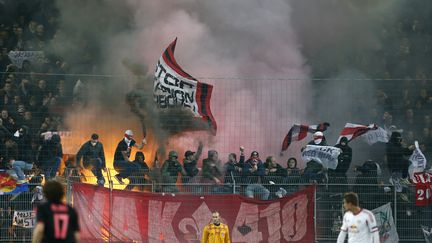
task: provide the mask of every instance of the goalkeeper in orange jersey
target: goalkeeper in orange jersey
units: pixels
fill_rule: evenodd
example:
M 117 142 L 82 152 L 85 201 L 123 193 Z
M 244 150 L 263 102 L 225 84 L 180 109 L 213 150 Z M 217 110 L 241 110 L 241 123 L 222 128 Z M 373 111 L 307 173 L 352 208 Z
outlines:
M 220 216 L 219 212 L 213 212 L 212 215 L 212 222 L 206 226 L 205 227 L 203 231 L 202 243 L 230 243 L 230 239 L 228 226 L 220 222 Z

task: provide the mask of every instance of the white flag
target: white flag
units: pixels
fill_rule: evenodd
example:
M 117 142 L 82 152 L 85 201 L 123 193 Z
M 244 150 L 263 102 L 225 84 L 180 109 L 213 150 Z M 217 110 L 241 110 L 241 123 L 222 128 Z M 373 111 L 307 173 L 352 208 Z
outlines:
M 424 236 L 425 240 L 426 243 L 432 243 L 432 228 L 425 226 L 421 226 Z
M 325 168 L 336 169 L 338 164 L 338 157 L 341 153 L 343 151 L 339 148 L 334 147 L 330 146 L 325 146 L 307 145 L 305 149 L 302 152 L 302 159 L 306 162 L 313 160 L 323 165 Z
M 409 159 L 409 160 L 411 163 L 411 164 L 408 169 L 409 174 L 411 179 L 413 180 L 414 178 L 414 174 L 416 173 L 423 172 L 426 166 L 427 161 L 425 156 L 424 155 L 421 151 L 419 147 L 418 141 L 415 141 L 415 149 Z
M 174 107 L 182 107 L 191 111 L 194 116 L 203 119 L 209 126 L 214 134 L 216 133 L 217 125 L 210 109 L 210 102 L 213 86 L 199 81 L 186 72 L 180 67 L 175 59 L 174 54 L 177 39 L 175 39 L 162 54 L 157 63 L 154 78 L 154 87 L 153 91 L 154 95 L 154 100 L 158 108 L 163 109 Z
M 367 144 L 371 145 L 376 143 L 379 142 L 387 143 L 388 142 L 390 137 L 387 131 L 384 129 L 380 127 L 379 127 L 375 130 L 371 130 L 361 136 L 361 137 Z
M 386 204 L 381 206 L 377 208 L 372 210 L 375 216 L 379 230 L 380 240 L 381 243 L 397 243 L 399 240 L 398 234 L 395 226 L 394 221 L 392 214 L 392 210 L 390 202 Z

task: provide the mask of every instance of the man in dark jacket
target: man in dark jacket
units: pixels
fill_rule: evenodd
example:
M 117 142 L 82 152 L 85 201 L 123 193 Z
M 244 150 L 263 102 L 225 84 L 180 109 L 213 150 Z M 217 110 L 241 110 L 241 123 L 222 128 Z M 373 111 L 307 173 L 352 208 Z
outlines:
M 144 137 L 141 144 L 137 144 L 137 142 L 133 139 L 134 135 L 132 130 L 126 130 L 124 134 L 124 138 L 119 142 L 116 148 L 114 155 L 114 164 L 113 162 L 114 169 L 119 173 L 114 176 L 120 184 L 124 184 L 123 179 L 129 177 L 137 167 L 129 158 L 133 147 L 138 148 L 136 149 L 141 150 L 147 142 Z
M 202 152 L 203 147 L 203 143 L 201 142 L 200 141 L 197 150 L 197 152 L 193 152 L 189 150 L 185 152 L 185 157 L 183 161 L 183 166 L 186 173 L 186 174 L 187 175 L 182 178 L 183 183 L 193 182 L 195 182 L 190 180 L 194 179 L 198 174 L 199 170 L 197 167 L 197 163 Z
M 148 187 L 149 186 L 151 182 L 149 177 L 149 173 L 150 169 L 145 161 L 145 156 L 143 152 L 139 151 L 137 151 L 135 155 L 135 160 L 132 162 L 136 165 L 136 169 L 129 178 L 129 183 L 126 187 L 125 190 L 132 190 L 136 185 L 140 191 L 145 191 L 146 187 Z
M 398 132 L 393 132 L 388 143 L 386 144 L 386 148 L 387 164 L 389 169 L 391 173 L 401 173 L 403 178 L 407 178 L 408 174 L 409 160 L 405 157 L 411 155 L 413 150 L 414 150 L 414 146 L 412 145 L 407 148 L 402 145 L 402 135 Z
M 318 161 L 311 160 L 306 163 L 306 167 L 304 170 L 304 176 L 307 180 L 312 181 L 318 182 L 323 181 L 327 179 L 327 172 L 320 162 L 316 162 Z M 308 143 L 308 145 L 323 146 L 327 146 L 326 140 L 322 132 L 318 131 L 313 134 L 313 140 Z
M 60 136 L 57 134 L 53 134 L 51 138 L 48 140 L 44 141 L 39 154 L 39 159 L 41 162 L 43 172 L 44 170 L 45 178 L 49 179 L 55 176 L 58 170 L 63 156 L 61 140 Z
M 237 161 L 237 155 L 234 153 L 230 153 L 228 157 L 228 162 L 225 163 L 224 168 L 224 183 L 230 185 L 234 183 L 234 181 L 238 183 L 241 181 L 239 180 L 238 180 L 241 176 L 242 169 L 245 161 L 244 151 L 244 147 L 240 147 L 240 159 L 241 160 Z
M 258 194 L 262 200 L 268 200 L 270 193 L 270 191 L 262 185 L 263 176 L 265 175 L 265 169 L 264 164 L 259 157 L 259 153 L 257 151 L 253 151 L 250 158 L 246 161 L 242 170 L 242 174 L 244 179 L 244 181 L 247 185 L 245 192 L 246 196 L 253 199 L 255 194 Z
M 336 170 L 332 171 L 332 177 L 342 178 L 346 178 L 346 174 L 350 166 L 352 159 L 352 149 L 348 144 L 348 140 L 346 137 L 342 137 L 339 143 L 334 146 L 342 150 L 342 152 L 339 156 L 338 160 L 338 164 Z
M 264 183 L 266 188 L 270 191 L 272 199 L 276 195 L 279 197 L 286 194 L 286 190 L 281 187 L 281 183 L 282 184 L 284 179 L 287 175 L 287 171 L 281 165 L 276 162 L 276 158 L 273 156 L 268 156 L 266 159 L 265 166 L 265 170 Z M 279 192 L 277 191 L 282 190 Z
M 17 144 L 19 153 L 18 152 L 18 156 L 16 159 L 20 161 L 24 161 L 28 163 L 33 163 L 36 161 L 32 161 L 31 152 L 31 138 L 28 133 L 28 127 L 24 126 L 23 126 L 17 130 L 14 135 L 14 139 Z
M 407 179 L 408 177 L 408 168 L 410 163 L 407 157 L 413 153 L 411 152 L 415 149 L 414 145 L 410 145 L 408 148 L 404 146 L 403 147 L 401 134 L 398 132 L 393 132 L 388 143 L 386 145 L 386 149 L 387 165 L 391 173 L 390 183 L 395 186 L 396 192 L 403 192 L 403 187 L 411 183 Z
M 204 182 L 208 183 L 221 184 L 222 170 L 221 162 L 218 157 L 218 152 L 214 150 L 209 150 L 208 152 L 208 156 L 207 158 L 203 160 L 203 169 L 202 173 Z
M 97 183 L 99 186 L 103 186 L 105 182 L 102 172 L 102 170 L 106 171 L 106 165 L 103 145 L 99 140 L 99 136 L 96 134 L 92 134 L 91 139 L 82 145 L 77 154 L 76 157 L 77 164 L 79 164 L 81 168 L 85 168 L 91 170 L 93 174 L 97 179 Z M 82 162 L 80 161 L 82 157 Z
M 179 191 L 176 185 L 179 173 L 183 176 L 187 175 L 183 167 L 178 160 L 178 155 L 176 151 L 170 151 L 168 156 L 169 158 L 164 163 L 161 169 L 162 178 L 163 178 L 164 187 L 163 187 L 165 192 L 177 192 Z

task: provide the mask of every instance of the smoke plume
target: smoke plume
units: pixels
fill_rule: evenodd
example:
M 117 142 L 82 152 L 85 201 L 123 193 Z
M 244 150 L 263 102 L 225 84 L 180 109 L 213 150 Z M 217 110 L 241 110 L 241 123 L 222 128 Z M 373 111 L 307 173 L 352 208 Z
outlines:
M 307 79 L 308 73 L 291 20 L 292 10 L 289 1 L 273 1 L 269 4 L 258 1 L 242 0 L 229 2 L 220 0 L 210 1 L 178 0 L 164 1 L 68 1 L 57 1 L 61 16 L 60 31 L 53 44 L 77 72 L 95 72 L 116 75 L 96 82 L 89 78 L 80 78 L 85 83 L 90 84 L 87 107 L 69 113 L 68 120 L 72 130 L 89 131 L 95 129 L 109 131 L 110 142 L 101 137 L 106 146 L 115 146 L 125 129 L 132 128 L 136 133 L 141 130 L 138 119 L 134 116 L 125 102 L 125 95 L 143 82 L 151 82 L 144 74 L 151 76 L 153 68 L 162 52 L 174 38 L 178 37 L 176 52 L 177 61 L 188 72 L 202 81 L 215 85 L 211 102 L 212 112 L 218 124 L 218 132 L 216 137 L 201 133 L 187 133 L 170 139 L 168 147 L 184 150 L 194 148 L 200 139 L 206 141 L 208 149 L 216 149 L 223 154 L 237 151 L 240 145 L 244 145 L 248 151 L 257 150 L 264 156 L 277 154 L 280 150 L 282 139 L 292 123 L 306 120 L 310 101 L 310 84 Z M 151 140 L 163 137 L 164 127 L 154 127 L 148 132 Z M 142 89 L 146 97 L 151 97 L 151 89 Z M 158 116 L 151 116 L 147 119 L 154 119 L 153 124 L 158 124 Z M 281 77 L 287 80 L 272 79 Z

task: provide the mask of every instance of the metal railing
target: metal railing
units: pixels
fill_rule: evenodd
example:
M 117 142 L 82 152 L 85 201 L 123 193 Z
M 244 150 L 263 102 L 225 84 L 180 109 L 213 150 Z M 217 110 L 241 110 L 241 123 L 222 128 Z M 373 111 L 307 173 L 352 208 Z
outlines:
M 338 235 L 343 216 L 342 201 L 343 193 L 350 191 L 356 191 L 359 195 L 361 207 L 371 210 L 390 202 L 391 204 L 394 221 L 401 242 L 424 242 L 424 237 L 421 229 L 421 225 L 432 225 L 432 207 L 419 207 L 415 206 L 415 187 L 412 185 L 405 185 L 402 193 L 397 192 L 394 186 L 374 177 L 361 177 L 356 178 L 330 178 L 328 181 L 316 183 L 316 188 L 315 205 L 316 205 L 315 216 L 316 242 L 335 242 Z M 108 183 L 105 184 L 111 189 L 116 189 L 123 190 L 130 186 L 129 190 L 139 191 L 146 193 L 166 193 L 200 195 L 207 194 L 236 194 L 245 195 L 245 190 L 248 185 L 242 177 L 234 177 L 230 184 L 217 184 L 203 177 L 188 178 L 187 182 L 180 176 L 173 179 L 177 183 L 165 183 L 163 179 L 160 181 L 144 179 L 144 176 L 131 179 L 136 183 L 129 184 L 127 180 L 125 185 L 120 185 L 115 178 L 111 178 L 114 172 L 108 171 Z M 287 195 L 297 191 L 310 184 L 310 181 L 300 177 L 294 178 L 266 178 L 264 185 L 270 192 L 269 199 L 278 198 L 277 192 L 282 188 L 286 191 Z M 77 181 L 77 178 L 68 178 L 67 183 L 69 191 L 68 194 L 71 195 L 71 184 Z
M 391 203 L 394 221 L 401 242 L 425 242 L 421 229 L 421 225 L 432 226 L 432 207 L 415 207 L 415 188 L 411 185 L 405 186 L 402 193 L 397 192 L 394 186 L 372 177 L 363 178 L 331 178 L 327 181 L 316 183 L 315 208 L 315 226 L 317 242 L 335 242 L 340 228 L 343 215 L 342 200 L 343 193 L 350 191 L 358 192 L 361 206 L 371 210 L 387 203 Z M 111 191 L 115 189 L 122 190 L 132 190 L 144 193 L 168 193 L 197 195 L 208 194 L 236 194 L 245 195 L 245 190 L 248 185 L 242 177 L 231 177 L 231 183 L 218 184 L 204 177 L 188 178 L 175 178 L 176 183 L 166 183 L 162 180 L 151 180 L 152 178 L 136 175 L 128 180 L 124 180 L 125 184 L 121 184 L 114 178 L 115 172 L 109 170 L 104 175 L 107 180 L 105 186 Z M 30 242 L 32 229 L 14 226 L 12 222 L 15 211 L 28 211 L 33 209 L 37 201 L 32 200 L 36 192 L 36 187 L 41 185 L 42 178 L 38 178 L 29 184 L 29 192 L 24 192 L 17 195 L 0 195 L 0 242 Z M 278 193 L 282 187 L 288 195 L 310 184 L 310 182 L 300 177 L 295 178 L 266 178 L 264 185 L 270 192 L 270 199 L 279 197 Z M 73 203 L 72 184 L 77 182 L 96 184 L 96 178 L 88 177 L 73 176 L 69 173 L 65 173 L 66 198 L 69 203 Z

